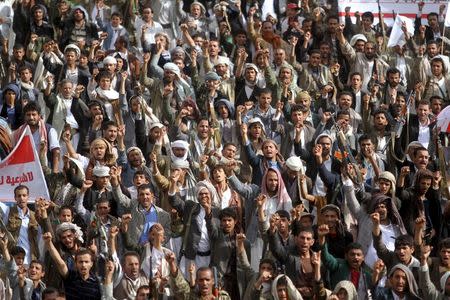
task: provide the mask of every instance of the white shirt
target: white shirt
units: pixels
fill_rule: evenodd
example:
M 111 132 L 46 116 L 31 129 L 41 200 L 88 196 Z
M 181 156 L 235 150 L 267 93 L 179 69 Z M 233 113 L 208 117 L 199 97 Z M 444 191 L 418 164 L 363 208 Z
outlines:
M 232 196 L 231 189 L 227 188 L 223 193 L 223 194 L 221 198 L 221 209 L 223 209 L 229 207 L 231 198 Z
M 51 128 L 47 133 L 47 137 L 49 145 L 49 151 L 54 150 L 52 149 L 60 148 L 59 140 L 57 134 L 56 130 L 53 128 Z M 33 140 L 36 148 L 39 152 L 40 147 L 41 137 L 39 133 L 39 129 L 38 129 L 32 134 L 33 136 Z
M 428 148 L 428 147 L 430 140 L 430 129 L 428 123 L 428 121 L 425 126 L 422 125 L 419 120 L 419 132 L 418 141 L 424 146 L 422 147 Z
M 198 246 L 198 251 L 201 252 L 206 252 L 210 250 L 210 244 L 208 232 L 206 225 L 205 216 L 205 211 L 203 207 L 201 207 L 199 215 L 197 216 L 197 220 L 201 233 L 201 234 Z

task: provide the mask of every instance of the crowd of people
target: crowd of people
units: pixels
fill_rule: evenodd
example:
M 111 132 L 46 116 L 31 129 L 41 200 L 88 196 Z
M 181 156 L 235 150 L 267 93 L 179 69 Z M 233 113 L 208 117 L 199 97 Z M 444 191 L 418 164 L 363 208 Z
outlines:
M 450 102 L 449 40 L 443 29 L 446 4 L 417 2 L 414 35 L 405 22 L 401 28 L 403 36 L 394 47 L 386 47 L 392 29 L 383 20 L 376 25 L 373 11 L 359 12 L 348 6 L 339 16 L 336 0 L 225 0 L 221 1 L 191 0 L 100 0 L 90 1 L 72 0 L 0 0 L 0 159 L 7 158 L 24 132 L 30 128 L 50 196 L 33 198 L 27 184 L 19 184 L 9 196 L 13 203 L 0 202 L 0 299 L 50 300 L 237 299 L 423 300 L 450 299 L 450 206 L 446 154 L 449 141 L 444 129 L 437 125 L 437 116 Z M 436 12 L 421 15 L 428 5 L 436 7 Z

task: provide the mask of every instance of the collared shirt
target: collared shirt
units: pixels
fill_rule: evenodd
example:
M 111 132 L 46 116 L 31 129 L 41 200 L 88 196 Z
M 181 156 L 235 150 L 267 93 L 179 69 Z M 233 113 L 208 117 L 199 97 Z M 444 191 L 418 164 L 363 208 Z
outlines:
M 18 211 L 18 215 L 21 220 L 22 220 L 20 229 L 19 234 L 18 241 L 17 245 L 23 248 L 24 248 L 26 254 L 24 262 L 24 264 L 28 265 L 31 261 L 31 248 L 28 236 L 28 228 L 30 220 L 30 210 L 28 209 L 26 215 L 21 208 L 17 207 Z
M 64 286 L 67 300 L 100 300 L 101 298 L 100 283 L 96 276 L 91 273 L 89 277 L 85 282 L 81 277 L 78 271 L 73 270 L 69 270 L 67 276 L 64 280 Z
M 149 211 L 146 210 L 142 208 L 141 211 L 145 216 L 145 221 L 143 230 L 140 237 L 139 242 L 141 244 L 145 244 L 148 240 L 148 234 L 150 229 L 154 224 L 158 222 L 157 211 L 156 213 L 156 208 L 152 205 Z

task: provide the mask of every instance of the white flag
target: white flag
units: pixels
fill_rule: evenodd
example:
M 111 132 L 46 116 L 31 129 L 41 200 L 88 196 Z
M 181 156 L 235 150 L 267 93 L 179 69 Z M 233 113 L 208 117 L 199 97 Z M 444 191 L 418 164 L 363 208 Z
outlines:
M 407 30 L 407 31 L 410 35 L 410 36 L 414 35 L 414 27 L 413 20 L 410 18 L 402 16 L 398 14 L 397 14 L 391 33 L 389 39 L 387 47 L 393 47 L 397 45 L 403 46 L 406 42 L 403 31 L 402 30 L 402 26 L 403 22 L 405 22 Z

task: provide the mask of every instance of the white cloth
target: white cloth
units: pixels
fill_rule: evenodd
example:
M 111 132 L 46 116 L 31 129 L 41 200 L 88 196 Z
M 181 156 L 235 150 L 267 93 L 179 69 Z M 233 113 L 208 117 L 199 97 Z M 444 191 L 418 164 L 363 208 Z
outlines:
M 57 148 L 60 148 L 59 140 L 57 134 L 56 130 L 53 128 L 51 128 L 47 134 L 48 142 L 49 144 L 48 151 L 50 151 Z M 39 151 L 40 148 L 41 138 L 39 131 L 40 130 L 37 130 L 32 134 L 34 143 L 37 150 Z
M 450 5 L 447 5 L 447 9 L 445 18 L 444 23 L 444 25 L 445 27 L 449 27 L 450 25 Z
M 387 47 L 393 47 L 397 45 L 398 45 L 402 46 L 406 44 L 406 42 L 403 31 L 402 30 L 402 23 L 404 22 L 406 25 L 407 30 L 410 35 L 413 36 L 415 31 L 414 26 L 413 20 L 410 18 L 402 16 L 399 14 L 397 14 L 391 33 L 389 39 Z
M 380 224 L 380 228 L 382 235 L 382 240 L 386 247 L 389 251 L 394 251 L 395 249 L 395 240 L 398 235 L 399 235 L 399 231 L 395 229 L 397 228 L 391 223 L 388 225 L 384 225 Z M 375 249 L 372 242 L 368 249 L 367 248 L 367 252 L 365 256 L 365 262 L 369 267 L 373 266 L 378 259 L 378 257 Z

